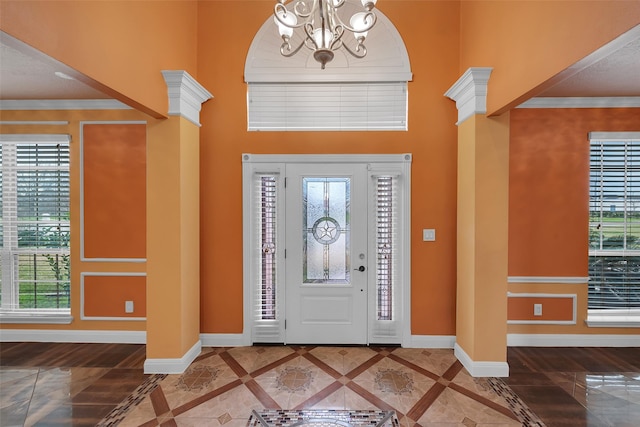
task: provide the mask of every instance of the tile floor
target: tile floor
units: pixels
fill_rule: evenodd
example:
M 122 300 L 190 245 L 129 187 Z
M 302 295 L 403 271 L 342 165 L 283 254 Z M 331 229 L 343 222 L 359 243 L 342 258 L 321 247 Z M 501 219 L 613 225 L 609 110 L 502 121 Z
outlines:
M 115 344 L 0 343 L 0 426 L 199 426 L 262 427 L 250 421 L 251 411 L 298 410 L 307 415 L 311 411 L 396 411 L 393 427 L 405 426 L 478 427 L 482 426 L 613 427 L 640 427 L 640 348 L 509 348 L 507 356 L 511 376 L 503 379 L 470 377 L 449 349 L 416 349 L 369 347 L 262 346 L 231 348 L 204 348 L 197 360 L 181 375 L 145 375 L 142 370 L 146 350 L 144 345 Z
M 157 376 L 158 386 L 136 406 L 122 414 L 115 410 L 101 425 L 142 426 L 168 425 L 187 426 L 230 426 L 245 427 L 252 410 L 271 409 L 314 410 L 378 410 L 395 411 L 400 425 L 445 426 L 521 426 L 526 416 L 530 425 L 544 425 L 521 404 L 519 416 L 515 415 L 507 398 L 511 397 L 512 402 L 518 398 L 505 393 L 502 397 L 495 389 L 497 380 L 471 378 L 450 350 L 365 347 L 330 347 L 290 346 L 268 347 L 256 346 L 233 348 L 207 348 L 183 375 Z

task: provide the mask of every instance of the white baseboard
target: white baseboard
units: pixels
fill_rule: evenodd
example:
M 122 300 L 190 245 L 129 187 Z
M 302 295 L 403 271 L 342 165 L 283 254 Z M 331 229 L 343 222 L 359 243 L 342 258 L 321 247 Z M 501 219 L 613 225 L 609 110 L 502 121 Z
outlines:
M 509 377 L 509 367 L 507 362 L 489 361 L 473 361 L 459 344 L 456 343 L 454 347 L 454 354 L 467 370 L 473 377 Z
M 70 343 L 108 343 L 131 344 L 146 344 L 146 331 L 119 331 L 97 330 L 46 330 L 24 329 L 0 329 L 0 342 L 47 342 Z
M 199 339 L 181 358 L 159 358 L 153 359 L 147 358 L 144 363 L 144 374 L 182 374 L 187 368 L 200 353 L 201 352 L 202 344 Z
M 456 336 L 440 335 L 411 335 L 409 348 L 444 348 L 453 349 L 456 340 Z
M 207 334 L 201 333 L 200 338 L 203 347 L 233 347 L 250 346 L 251 344 L 250 340 L 243 334 L 217 334 L 211 333 Z
M 640 347 L 640 335 L 616 335 L 594 334 L 507 334 L 507 346 L 513 347 L 522 346 L 545 347 Z

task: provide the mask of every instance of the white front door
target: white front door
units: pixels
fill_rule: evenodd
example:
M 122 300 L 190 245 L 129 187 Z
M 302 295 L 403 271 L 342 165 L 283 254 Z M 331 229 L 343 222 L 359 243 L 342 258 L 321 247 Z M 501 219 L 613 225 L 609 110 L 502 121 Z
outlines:
M 286 168 L 287 181 L 285 190 L 286 244 L 285 270 L 286 316 L 285 336 L 287 343 L 307 344 L 367 344 L 368 263 L 367 220 L 367 164 L 288 164 Z

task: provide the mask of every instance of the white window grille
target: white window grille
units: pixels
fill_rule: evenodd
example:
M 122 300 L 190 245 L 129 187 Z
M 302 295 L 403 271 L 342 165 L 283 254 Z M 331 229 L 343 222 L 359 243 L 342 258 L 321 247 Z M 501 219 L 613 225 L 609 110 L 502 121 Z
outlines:
M 394 234 L 394 221 L 395 209 L 393 185 L 393 177 L 376 177 L 375 197 L 376 203 L 376 243 L 377 247 L 376 260 L 376 287 L 377 291 L 376 296 L 377 320 L 393 320 L 393 296 L 394 274 L 395 243 Z
M 617 315 L 640 314 L 640 133 L 629 133 L 593 132 L 590 137 L 589 256 L 589 295 L 588 299 L 589 315 Z
M 2 162 L 1 175 L 1 217 L 0 221 L 1 313 L 37 311 L 57 311 L 69 314 L 70 300 L 70 288 L 69 153 L 69 137 L 65 135 L 0 135 L 0 149 Z

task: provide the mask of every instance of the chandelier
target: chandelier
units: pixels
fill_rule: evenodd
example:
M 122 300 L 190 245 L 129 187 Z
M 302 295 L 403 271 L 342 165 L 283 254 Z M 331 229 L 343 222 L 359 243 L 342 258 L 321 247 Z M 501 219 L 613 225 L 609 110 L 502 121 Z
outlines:
M 292 57 L 304 47 L 313 51 L 314 59 L 320 63 L 322 70 L 334 57 L 334 51 L 342 48 L 356 58 L 362 58 L 366 56 L 367 52 L 364 42 L 368 32 L 376 24 L 376 16 L 373 10 L 377 0 L 361 0 L 364 11 L 358 12 L 351 16 L 348 26 L 339 16 L 338 11 L 348 0 L 294 0 L 290 11 L 285 5 L 286 0 L 277 0 L 274 12 L 274 19 L 283 40 L 280 50 L 281 54 L 286 57 Z M 303 29 L 303 39 L 297 47 L 291 47 L 291 40 L 295 29 Z M 352 49 L 342 40 L 345 30 L 351 32 L 355 38 L 356 46 Z

